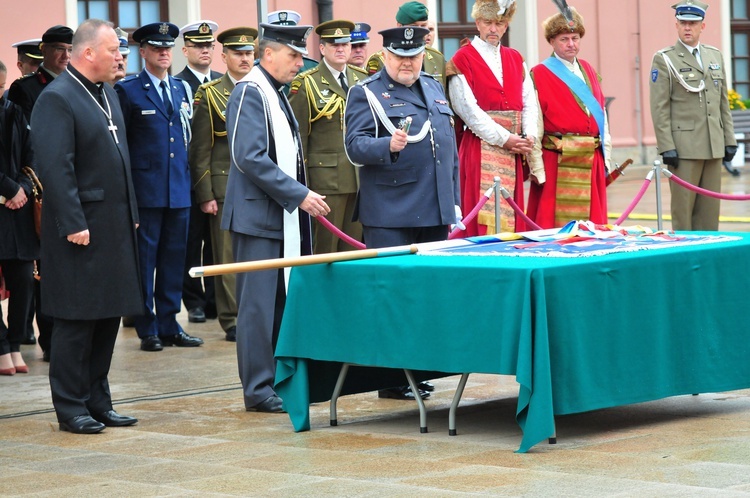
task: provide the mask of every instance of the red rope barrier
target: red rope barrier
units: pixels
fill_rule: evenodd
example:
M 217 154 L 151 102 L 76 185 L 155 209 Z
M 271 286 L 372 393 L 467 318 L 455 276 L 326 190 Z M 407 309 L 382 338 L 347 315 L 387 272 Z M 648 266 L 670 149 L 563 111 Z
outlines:
M 513 209 L 515 213 L 521 217 L 526 224 L 534 230 L 541 230 L 541 227 L 529 218 L 520 208 L 510 195 L 510 193 L 503 187 L 501 191 L 503 197 L 509 204 Z
M 726 200 L 750 200 L 750 194 L 745 194 L 741 195 L 737 194 L 727 194 L 719 193 L 701 188 L 693 185 L 675 175 L 668 170 L 664 169 L 662 171 L 665 175 L 669 179 L 682 186 L 687 189 L 706 196 Z
M 464 225 L 471 222 L 478 214 L 481 209 L 486 203 L 489 199 L 491 194 L 491 189 L 489 189 L 482 197 L 475 207 L 472 210 L 463 220 Z M 457 227 L 449 234 L 448 239 L 452 240 L 459 237 L 460 232 L 465 231 Z
M 614 224 L 619 226 L 623 222 L 625 221 L 642 198 L 650 184 L 653 178 L 653 171 L 654 170 L 650 171 L 637 194 L 631 203 L 622 214 L 615 222 Z
M 319 216 L 314 218 L 319 222 L 328 230 L 339 238 L 343 240 L 347 243 L 353 247 L 357 249 L 364 249 L 367 247 L 363 243 L 358 241 L 350 236 L 346 234 L 333 225 L 329 220 L 322 216 Z

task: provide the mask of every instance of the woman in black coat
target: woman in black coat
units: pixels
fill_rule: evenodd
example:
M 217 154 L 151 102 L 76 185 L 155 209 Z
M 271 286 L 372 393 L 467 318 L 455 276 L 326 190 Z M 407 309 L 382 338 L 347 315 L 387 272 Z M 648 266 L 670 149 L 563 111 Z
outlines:
M 33 160 L 28 127 L 21 108 L 2 97 L 7 76 L 7 68 L 0 61 L 0 265 L 7 289 L 10 293 L 8 309 L 8 325 L 0 318 L 0 375 L 12 375 L 16 373 L 28 373 L 28 368 L 20 353 L 21 339 L 26 336 L 27 319 L 32 305 L 33 289 L 33 261 L 39 257 L 39 241 L 34 229 L 32 182 L 21 170 L 23 166 L 30 166 Z

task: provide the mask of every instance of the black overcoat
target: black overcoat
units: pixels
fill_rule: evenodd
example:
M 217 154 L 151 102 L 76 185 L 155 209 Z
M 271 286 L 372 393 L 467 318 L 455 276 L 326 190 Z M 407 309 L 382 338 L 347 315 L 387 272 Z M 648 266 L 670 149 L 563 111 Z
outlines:
M 41 249 L 42 271 L 41 285 L 43 312 L 54 317 L 72 320 L 90 320 L 143 313 L 144 307 L 139 279 L 135 225 L 138 220 L 137 207 L 130 174 L 130 162 L 124 122 L 117 95 L 109 85 L 103 84 L 104 93 L 109 104 L 119 144 L 109 130 L 107 118 L 90 93 L 71 74 L 69 69 L 54 80 L 40 96 L 32 112 L 31 131 L 37 169 L 44 188 L 44 209 L 42 219 Z M 67 241 L 67 236 L 87 229 L 91 232 L 89 246 L 76 245 Z
M 27 123 L 21 108 L 0 96 L 0 194 L 8 200 L 18 193 L 19 186 L 23 188 L 29 200 L 26 205 L 16 211 L 0 206 L 0 260 L 18 260 L 31 261 L 39 258 L 39 241 L 34 229 L 32 184 L 30 179 L 20 170 L 24 166 L 33 166 L 33 157 L 31 143 Z

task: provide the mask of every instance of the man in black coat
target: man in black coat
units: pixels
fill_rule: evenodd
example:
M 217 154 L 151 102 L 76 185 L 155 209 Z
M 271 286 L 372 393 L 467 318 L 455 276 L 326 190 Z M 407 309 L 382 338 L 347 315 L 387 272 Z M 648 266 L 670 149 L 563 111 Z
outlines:
M 130 161 L 122 113 L 117 95 L 107 82 L 112 81 L 122 59 L 116 34 L 110 22 L 92 19 L 81 24 L 74 36 L 71 64 L 40 96 L 32 114 L 32 138 L 40 179 L 45 187 L 42 223 L 42 258 L 45 262 L 42 290 L 44 312 L 55 319 L 49 375 L 53 402 L 61 430 L 76 433 L 96 433 L 108 426 L 126 426 L 138 422 L 135 418 L 118 415 L 113 409 L 107 378 L 121 316 L 144 314 L 144 306 L 139 279 L 136 234 L 138 211 L 130 173 Z
M 202 279 L 189 277 L 189 268 L 213 264 L 214 258 L 211 244 L 209 215 L 201 211 L 199 204 L 196 200 L 194 190 L 191 188 L 191 208 L 183 283 L 182 300 L 188 312 L 188 321 L 199 323 L 217 316 L 214 277 L 207 277 Z M 222 73 L 210 69 L 212 63 L 215 45 L 214 33 L 219 27 L 214 21 L 203 20 L 181 27 L 180 32 L 184 39 L 183 54 L 187 59 L 187 66 L 176 77 L 188 83 L 194 97 L 200 85 L 222 77 Z

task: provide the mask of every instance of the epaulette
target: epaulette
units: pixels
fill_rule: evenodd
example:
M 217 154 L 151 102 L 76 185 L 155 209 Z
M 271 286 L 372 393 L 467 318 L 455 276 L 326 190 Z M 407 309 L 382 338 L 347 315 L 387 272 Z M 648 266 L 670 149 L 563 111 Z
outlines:
M 371 75 L 366 79 L 359 83 L 359 84 L 364 85 L 366 85 L 380 78 L 380 74 L 379 72 L 372 75 Z
M 223 77 L 218 77 L 220 78 L 215 79 L 201 85 L 199 88 L 209 87 L 210 86 L 214 86 L 221 82 L 222 78 Z
M 316 66 L 316 67 L 311 68 L 297 74 L 297 78 L 302 78 L 310 74 L 312 74 L 318 71 L 319 71 L 320 66 Z
M 425 76 L 429 77 L 434 80 L 440 83 L 440 80 L 439 80 L 433 75 L 424 71 L 420 71 L 420 77 Z
M 210 84 L 205 84 L 200 86 L 198 90 L 195 92 L 193 104 L 196 108 L 200 103 L 204 96 L 204 89 Z
M 24 75 L 18 78 L 17 77 L 17 81 L 22 81 L 32 76 L 36 76 L 36 72 L 32 72 Z
M 352 70 L 356 72 L 361 73 L 364 75 L 365 75 L 369 74 L 362 68 L 361 67 L 350 64 L 347 64 L 348 67 Z
M 668 47 L 667 47 L 658 51 L 657 53 L 666 53 L 674 50 L 674 46 L 670 46 Z
M 713 50 L 719 52 L 721 51 L 717 48 L 716 47 L 704 44 L 702 44 L 703 48 Z
M 132 74 L 134 75 L 127 76 L 119 82 L 122 83 L 126 83 L 135 80 L 139 79 L 139 75 L 137 74 Z

